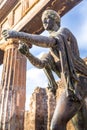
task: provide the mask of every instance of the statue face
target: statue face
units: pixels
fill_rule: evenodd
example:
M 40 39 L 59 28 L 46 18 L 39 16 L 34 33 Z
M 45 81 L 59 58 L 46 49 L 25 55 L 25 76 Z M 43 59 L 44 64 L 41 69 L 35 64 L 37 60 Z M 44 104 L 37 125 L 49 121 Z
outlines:
M 47 10 L 43 13 L 42 18 L 43 25 L 45 30 L 50 31 L 57 31 L 59 27 L 59 24 L 57 23 L 60 23 L 60 18 L 56 12 L 52 10 Z
M 55 24 L 55 20 L 50 17 L 51 16 L 48 16 L 44 17 L 44 18 L 42 22 L 43 22 L 43 25 L 46 30 L 51 30 L 49 31 L 53 30 L 53 28 Z

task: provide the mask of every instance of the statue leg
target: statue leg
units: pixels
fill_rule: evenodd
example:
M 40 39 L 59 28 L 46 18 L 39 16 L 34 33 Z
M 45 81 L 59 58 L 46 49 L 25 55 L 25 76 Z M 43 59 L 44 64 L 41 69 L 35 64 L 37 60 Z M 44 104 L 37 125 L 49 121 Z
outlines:
M 72 119 L 72 122 L 75 128 L 75 130 L 87 130 L 87 102 L 86 104 L 87 100 L 86 102 L 87 98 L 84 99 L 84 105 L 83 103 L 82 107 Z
M 66 130 L 66 126 L 68 121 L 74 116 L 81 107 L 81 103 L 79 101 L 75 101 L 71 100 L 71 98 L 66 96 L 66 92 L 64 92 L 59 99 L 55 110 L 54 113 L 51 124 L 51 130 Z
M 87 96 L 84 100 L 84 105 L 82 109 L 83 113 L 84 120 L 82 121 L 84 121 L 84 125 L 85 129 L 83 130 L 87 130 Z
M 81 76 L 79 77 L 81 82 L 78 84 L 77 91 L 79 91 L 81 94 L 83 98 L 83 103 L 82 107 L 76 114 L 72 119 L 73 125 L 74 123 L 75 130 L 87 130 L 87 77 L 83 76 Z
M 83 111 L 83 108 L 84 110 L 83 105 L 82 107 L 76 114 L 72 119 L 72 122 L 75 128 L 75 130 L 87 130 L 87 127 L 85 127 L 85 120 L 83 119 L 85 119 Z M 87 119 L 87 115 L 86 113 L 86 117 Z

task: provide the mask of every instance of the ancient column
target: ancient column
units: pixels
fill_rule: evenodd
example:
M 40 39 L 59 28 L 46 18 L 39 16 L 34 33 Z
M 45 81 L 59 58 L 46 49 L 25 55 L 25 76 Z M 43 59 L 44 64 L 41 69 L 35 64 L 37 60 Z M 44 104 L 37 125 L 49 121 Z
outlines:
M 26 60 L 24 56 L 19 53 L 17 49 L 18 47 L 17 41 L 15 41 L 9 40 L 6 44 L 2 45 L 4 46 L 4 55 L 3 68 L 1 84 L 0 89 L 1 87 L 0 110 L 0 130 L 24 130 L 23 128 L 24 122 L 24 118 L 25 104 L 26 86 Z

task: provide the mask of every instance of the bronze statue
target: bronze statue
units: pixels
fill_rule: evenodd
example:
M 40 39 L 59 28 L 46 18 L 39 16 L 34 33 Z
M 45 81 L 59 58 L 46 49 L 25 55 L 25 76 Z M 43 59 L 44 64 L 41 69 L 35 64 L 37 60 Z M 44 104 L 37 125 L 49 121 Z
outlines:
M 60 17 L 56 11 L 50 10 L 45 10 L 42 16 L 42 21 L 44 28 L 44 29 L 48 31 L 50 35 L 50 37 L 43 36 L 39 35 L 29 34 L 22 32 L 18 32 L 11 30 L 4 30 L 2 33 L 5 39 L 15 38 L 19 40 L 23 43 L 19 48 L 19 51 L 26 56 L 33 65 L 39 68 L 43 68 L 49 81 L 49 85 L 53 92 L 55 94 L 57 87 L 57 85 L 53 76 L 52 71 L 54 71 L 63 81 L 65 86 L 65 90 L 58 101 L 52 120 L 51 125 L 51 130 L 66 130 L 66 126 L 68 121 L 72 118 L 76 130 L 87 130 L 87 124 L 86 120 L 87 114 L 86 110 L 87 108 L 86 104 L 87 86 L 87 66 L 84 61 L 80 58 L 79 53 L 78 47 L 76 39 L 72 33 L 66 28 L 61 28 L 60 25 Z M 40 46 L 41 47 L 50 48 L 50 51 L 46 54 L 40 59 L 37 58 L 29 52 L 32 45 Z

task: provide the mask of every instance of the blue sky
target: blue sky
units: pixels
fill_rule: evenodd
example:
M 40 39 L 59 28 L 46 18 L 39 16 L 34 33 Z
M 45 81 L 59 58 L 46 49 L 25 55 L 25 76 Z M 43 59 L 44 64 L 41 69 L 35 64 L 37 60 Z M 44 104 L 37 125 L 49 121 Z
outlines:
M 80 4 L 76 6 L 71 10 L 64 16 L 61 19 L 61 26 L 63 27 L 67 27 L 75 36 L 78 42 L 79 49 L 80 51 L 80 55 L 82 58 L 87 57 L 87 13 L 86 15 L 87 11 L 87 0 L 82 0 L 84 1 L 80 3 Z M 27 63 L 27 72 L 26 89 L 26 110 L 30 109 L 29 108 L 29 100 L 32 93 L 36 87 L 47 87 L 47 79 L 42 69 L 37 69 L 36 67 L 32 66 L 30 62 L 28 60 Z M 35 45 L 31 50 L 31 54 L 32 52 L 35 56 L 40 58 L 42 54 L 47 52 L 50 50 L 48 49 L 44 49 L 39 47 L 35 47 Z M 49 36 L 46 30 L 45 32 L 40 35 L 44 35 Z M 2 70 L 2 65 L 0 68 L 0 73 Z

